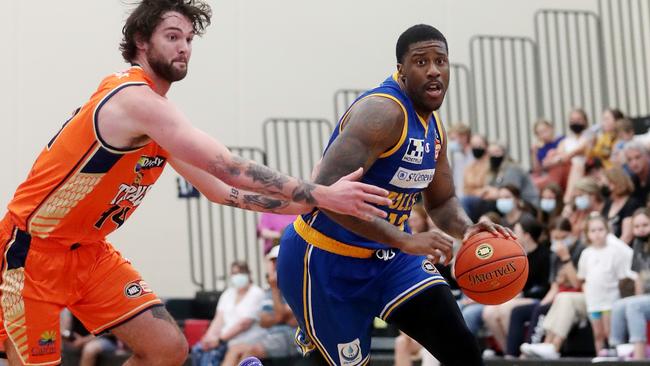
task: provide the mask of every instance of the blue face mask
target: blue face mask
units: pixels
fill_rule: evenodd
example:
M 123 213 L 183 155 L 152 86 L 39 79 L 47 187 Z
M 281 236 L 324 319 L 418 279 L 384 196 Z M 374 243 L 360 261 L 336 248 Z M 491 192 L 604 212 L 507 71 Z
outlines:
M 448 149 L 451 152 L 458 152 L 462 150 L 462 146 L 461 145 L 458 141 L 454 140 L 449 140 Z
M 233 274 L 230 279 L 230 284 L 233 288 L 238 289 L 240 289 L 246 286 L 249 282 L 249 278 L 247 274 L 241 273 L 236 273 L 238 274 Z
M 540 201 L 540 207 L 544 212 L 549 213 L 550 213 L 555 210 L 556 206 L 556 200 L 554 199 L 546 198 L 542 198 Z
M 575 196 L 574 202 L 578 210 L 585 210 L 589 208 L 590 204 L 589 196 L 587 195 L 581 195 L 576 197 Z
M 511 212 L 514 208 L 514 200 L 511 198 L 498 198 L 496 202 L 496 206 L 497 210 L 503 214 L 507 214 Z

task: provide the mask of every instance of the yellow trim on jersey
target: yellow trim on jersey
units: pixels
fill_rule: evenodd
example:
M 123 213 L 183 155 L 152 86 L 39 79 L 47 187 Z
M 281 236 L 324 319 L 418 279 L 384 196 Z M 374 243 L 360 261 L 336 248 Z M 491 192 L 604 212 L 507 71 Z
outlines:
M 440 136 L 440 141 L 442 145 L 444 141 L 444 132 L 442 126 L 442 122 L 440 116 L 437 111 L 434 111 L 434 118 L 435 118 L 438 131 L 438 132 Z
M 374 250 L 360 247 L 341 242 L 326 235 L 313 228 L 306 223 L 301 216 L 298 216 L 293 225 L 297 233 L 308 243 L 316 247 L 329 252 L 332 253 L 344 256 L 364 259 L 367 258 L 371 258 L 374 253 Z
M 425 289 L 433 285 L 447 282 L 443 279 L 434 277 L 431 277 L 432 280 L 426 282 L 402 296 L 398 296 L 399 300 L 389 307 L 380 317 L 382 320 L 386 321 L 392 312 L 401 304 L 407 300 L 420 292 Z
M 420 123 L 421 123 L 425 130 L 425 136 L 427 135 L 428 131 L 428 126 L 429 126 L 428 122 L 423 119 L 416 111 L 416 114 Z
M 318 339 L 315 334 L 315 329 L 310 322 L 311 318 L 311 303 L 307 301 L 311 300 L 309 268 L 309 260 L 313 246 L 309 245 L 305 249 L 303 276 L 303 316 L 305 323 L 307 335 L 329 365 L 336 365 L 333 359 L 327 352 L 325 348 Z

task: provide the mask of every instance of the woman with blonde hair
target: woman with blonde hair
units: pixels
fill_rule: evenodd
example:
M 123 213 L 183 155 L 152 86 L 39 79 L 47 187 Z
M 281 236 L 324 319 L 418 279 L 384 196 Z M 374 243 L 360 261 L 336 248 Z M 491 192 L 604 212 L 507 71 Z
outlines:
M 634 185 L 628 174 L 620 167 L 615 166 L 605 170 L 604 175 L 608 188 L 611 193 L 610 198 L 606 200 L 602 212 L 603 216 L 607 219 L 609 228 L 613 234 L 625 242 L 629 243 L 633 240 L 632 223 L 632 216 L 635 210 L 643 205 L 635 199 L 632 195 L 634 191 Z

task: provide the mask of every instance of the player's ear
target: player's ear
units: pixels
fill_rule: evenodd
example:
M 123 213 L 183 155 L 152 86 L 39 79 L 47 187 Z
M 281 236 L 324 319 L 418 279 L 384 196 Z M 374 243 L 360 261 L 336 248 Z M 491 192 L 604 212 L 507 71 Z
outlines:
M 402 81 L 405 81 L 405 77 L 402 72 L 403 66 L 401 63 L 397 63 L 397 65 L 398 79 Z
M 147 40 L 139 33 L 135 33 L 137 34 L 134 34 L 134 37 L 136 48 L 142 51 L 146 51 L 148 44 Z

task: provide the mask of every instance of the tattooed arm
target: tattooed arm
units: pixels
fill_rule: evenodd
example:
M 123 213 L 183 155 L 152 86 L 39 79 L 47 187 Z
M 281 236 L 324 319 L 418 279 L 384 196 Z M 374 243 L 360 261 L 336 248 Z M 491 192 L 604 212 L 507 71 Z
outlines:
M 225 146 L 202 131 L 192 126 L 180 110 L 165 98 L 160 96 L 148 87 L 134 86 L 121 90 L 105 104 L 98 119 L 111 118 L 112 125 L 120 125 L 134 139 L 150 138 L 166 150 L 176 159 L 205 171 L 227 184 L 236 188 L 256 192 L 263 195 L 268 195 L 284 200 L 327 208 L 335 211 L 357 216 L 367 220 L 378 215 L 384 217 L 385 213 L 368 203 L 388 204 L 387 194 L 386 190 L 352 181 L 360 177 L 361 171 L 328 187 L 312 184 L 277 172 L 266 167 L 233 155 Z M 103 126 L 111 126 L 110 121 L 103 120 Z
M 314 206 L 306 203 L 297 203 L 292 201 L 280 199 L 265 195 L 238 189 L 228 185 L 208 173 L 177 159 L 172 158 L 169 162 L 176 171 L 186 179 L 204 195 L 208 199 L 213 202 L 249 210 L 261 212 L 270 212 L 282 214 L 301 214 L 306 213 L 312 210 Z

